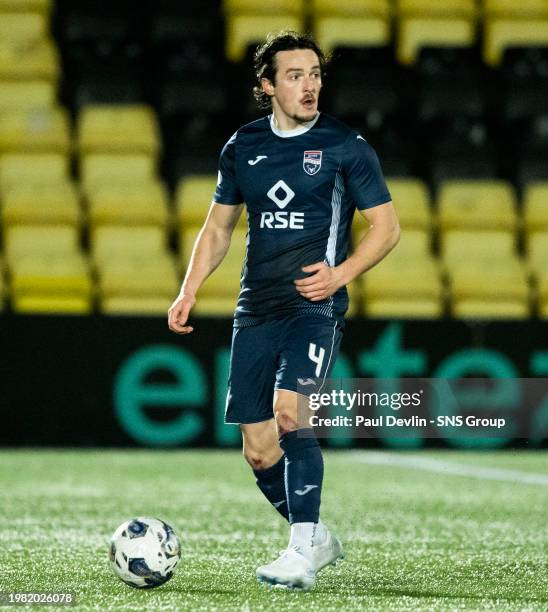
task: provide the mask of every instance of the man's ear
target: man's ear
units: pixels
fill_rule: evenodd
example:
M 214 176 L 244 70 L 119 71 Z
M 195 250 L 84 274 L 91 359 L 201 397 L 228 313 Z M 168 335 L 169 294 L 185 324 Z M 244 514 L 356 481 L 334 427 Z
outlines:
M 263 90 L 267 95 L 272 96 L 274 95 L 274 87 L 272 83 L 269 79 L 265 78 L 261 78 L 261 85 L 263 89 Z

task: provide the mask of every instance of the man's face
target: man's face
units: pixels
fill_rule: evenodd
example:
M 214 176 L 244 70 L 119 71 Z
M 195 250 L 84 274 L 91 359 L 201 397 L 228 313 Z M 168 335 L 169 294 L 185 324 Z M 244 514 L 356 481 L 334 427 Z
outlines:
M 322 86 L 320 62 L 315 52 L 309 49 L 296 49 L 298 50 L 280 51 L 275 55 L 276 67 L 275 83 L 271 83 L 268 79 L 262 79 L 263 89 L 268 95 L 272 96 L 272 105 L 275 110 L 283 112 L 286 116 L 300 123 L 311 121 L 317 113 L 319 93 Z

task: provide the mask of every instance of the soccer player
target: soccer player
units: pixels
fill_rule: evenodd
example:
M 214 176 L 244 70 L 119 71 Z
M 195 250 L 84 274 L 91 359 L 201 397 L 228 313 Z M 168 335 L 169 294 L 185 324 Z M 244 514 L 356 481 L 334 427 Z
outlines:
M 194 331 L 188 320 L 200 286 L 222 261 L 245 203 L 248 217 L 247 252 L 241 276 L 241 290 L 235 311 L 225 421 L 241 427 L 244 455 L 254 472 L 259 489 L 290 525 L 289 545 L 277 560 L 256 570 L 259 581 L 305 589 L 313 586 L 317 572 L 343 556 L 342 545 L 319 518 L 324 463 L 319 445 L 309 429 L 300 429 L 297 417 L 298 379 L 326 379 L 338 355 L 349 298 L 345 286 L 384 258 L 399 240 L 399 224 L 375 152 L 361 135 L 339 121 L 317 110 L 326 58 L 312 38 L 285 31 L 268 37 L 255 53 L 257 84 L 253 92 L 261 107 L 272 107 L 269 115 L 241 127 L 228 141 L 221 152 L 217 186 L 207 218 L 196 240 L 181 291 L 169 311 L 169 328 L 180 335 Z M 369 230 L 350 256 L 346 256 L 352 220 L 356 207 L 369 223 Z

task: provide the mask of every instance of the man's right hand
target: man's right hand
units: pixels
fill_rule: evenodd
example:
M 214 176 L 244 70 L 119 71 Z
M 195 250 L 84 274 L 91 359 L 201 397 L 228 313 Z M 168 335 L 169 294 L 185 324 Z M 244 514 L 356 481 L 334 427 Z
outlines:
M 193 326 L 185 326 L 189 316 L 190 311 L 196 302 L 195 298 L 191 295 L 187 295 L 183 294 L 178 296 L 171 306 L 168 312 L 168 327 L 174 332 L 180 334 L 190 334 L 193 330 Z

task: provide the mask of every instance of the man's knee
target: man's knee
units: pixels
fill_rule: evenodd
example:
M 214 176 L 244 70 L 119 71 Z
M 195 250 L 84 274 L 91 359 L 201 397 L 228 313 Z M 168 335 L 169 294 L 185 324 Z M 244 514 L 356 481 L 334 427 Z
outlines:
M 297 394 L 287 391 L 280 391 L 277 394 L 274 404 L 274 414 L 279 436 L 298 429 L 297 408 Z
M 271 420 L 269 423 L 248 425 L 242 426 L 243 440 L 243 454 L 245 459 L 254 470 L 260 470 L 270 467 L 279 461 L 283 453 L 279 445 L 278 438 L 274 424 Z

